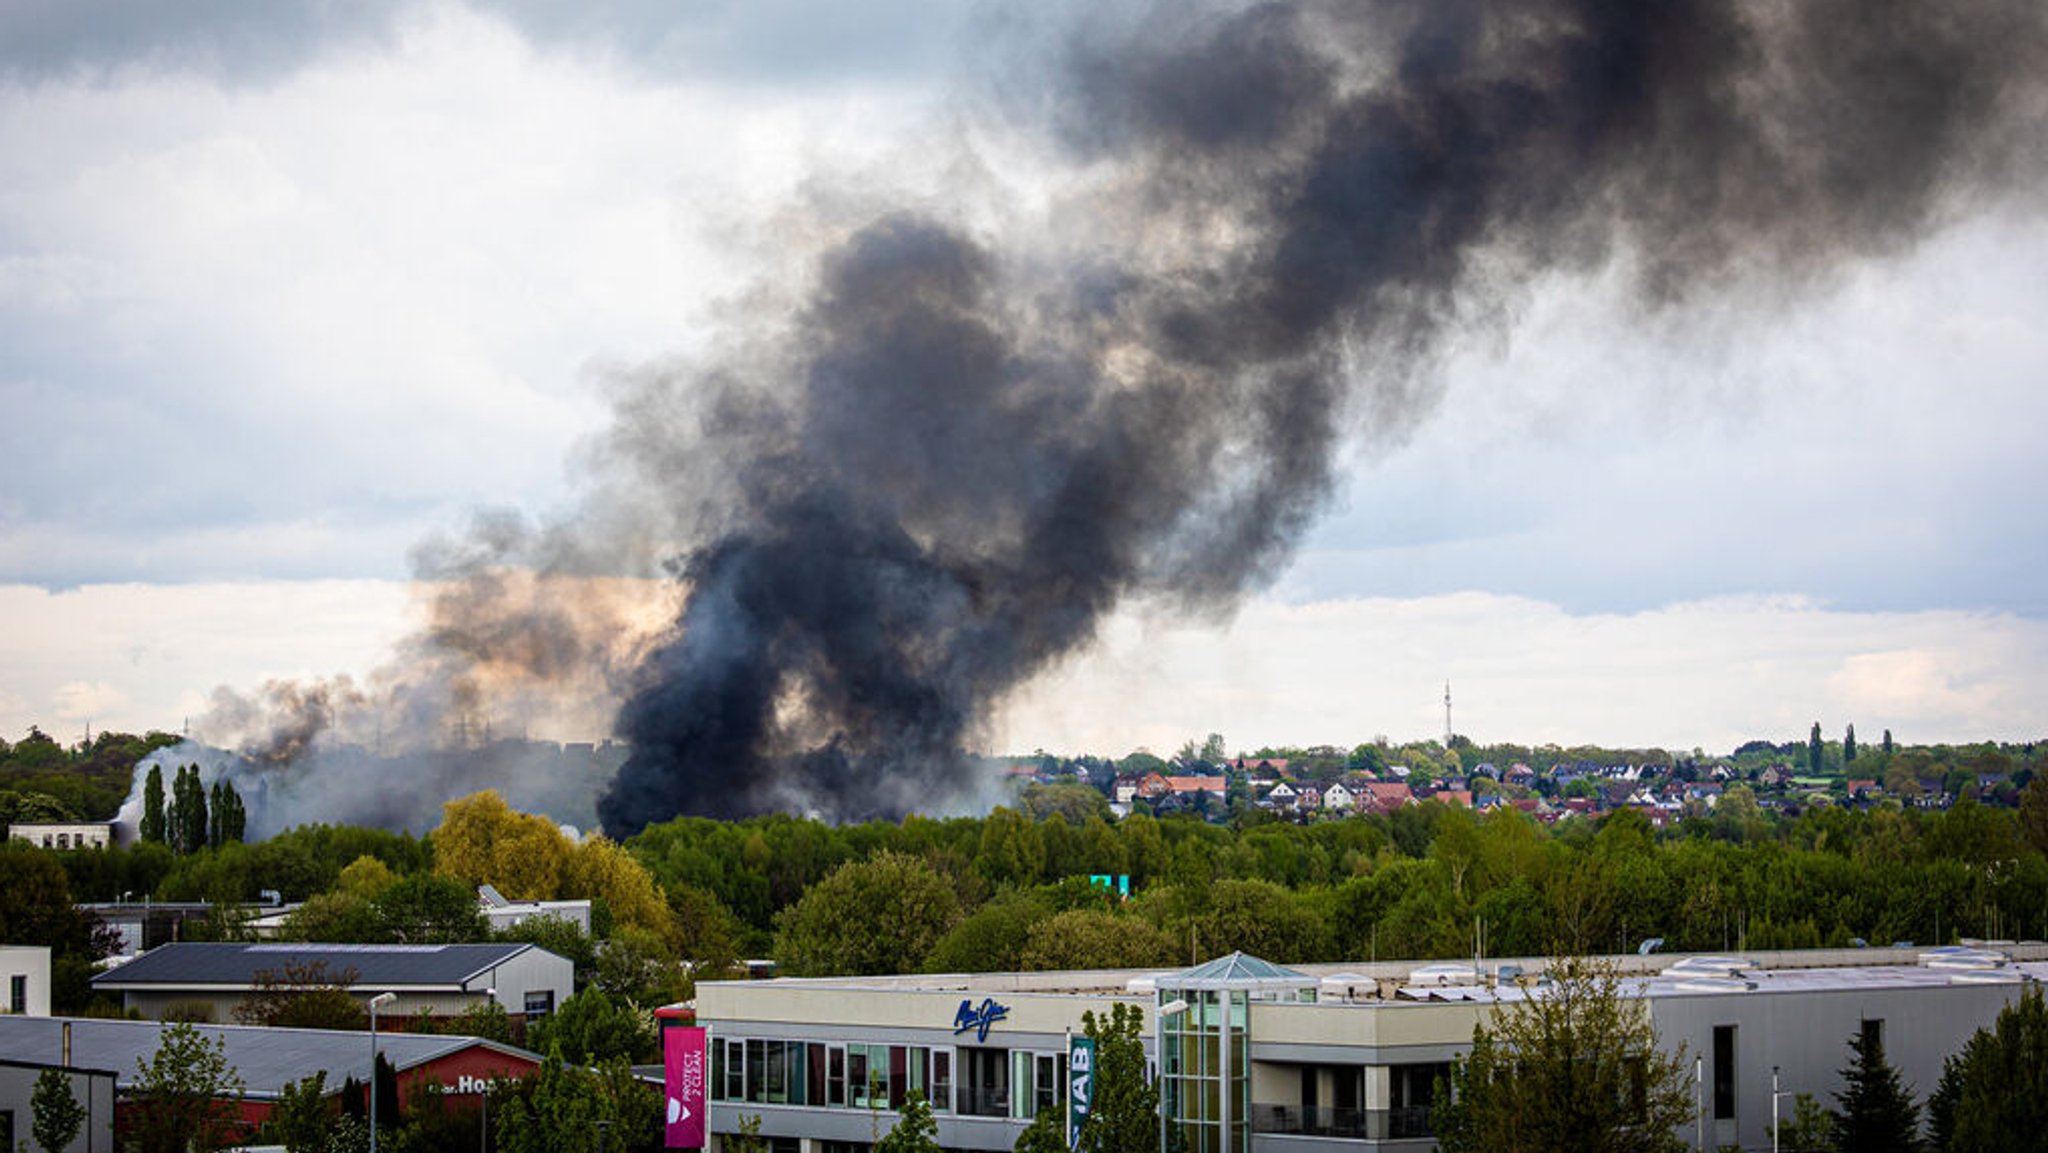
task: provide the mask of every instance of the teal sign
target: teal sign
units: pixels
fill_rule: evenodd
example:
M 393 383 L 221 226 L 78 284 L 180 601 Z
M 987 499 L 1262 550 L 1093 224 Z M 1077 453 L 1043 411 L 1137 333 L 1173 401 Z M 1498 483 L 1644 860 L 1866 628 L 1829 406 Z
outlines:
M 1067 1144 L 1070 1149 L 1078 1147 L 1079 1136 L 1092 1110 L 1095 1080 L 1093 1066 L 1095 1043 L 1090 1037 L 1071 1038 L 1069 1043 L 1068 1082 Z

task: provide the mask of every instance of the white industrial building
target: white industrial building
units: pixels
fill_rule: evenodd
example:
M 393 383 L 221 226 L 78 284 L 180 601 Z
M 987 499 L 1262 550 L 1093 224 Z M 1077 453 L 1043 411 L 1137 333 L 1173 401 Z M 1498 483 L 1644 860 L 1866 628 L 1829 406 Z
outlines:
M 1062 1099 L 1067 1034 L 1082 1032 L 1082 1013 L 1124 1003 L 1142 1009 L 1148 1057 L 1161 1082 L 1164 1111 L 1183 1131 L 1189 1153 L 1422 1153 L 1433 1148 L 1429 1103 L 1451 1061 L 1468 1050 L 1474 1027 L 1515 999 L 1544 995 L 1546 960 L 1462 965 L 1277 966 L 1235 953 L 1189 970 L 990 974 L 709 982 L 697 986 L 696 1018 L 711 1029 L 713 1135 L 737 1133 L 741 1117 L 755 1118 L 775 1153 L 867 1153 L 913 1088 L 932 1100 L 942 1146 L 963 1150 L 1009 1150 L 1032 1117 Z M 1662 1046 L 1685 1051 L 1699 1113 L 1681 1134 L 1688 1146 L 1769 1149 L 1774 1098 L 1789 1121 L 1792 1095 L 1803 1091 L 1829 1103 L 1858 1033 L 1879 1030 L 1887 1057 L 1920 1099 L 1935 1087 L 1943 1061 L 2033 982 L 2048 979 L 2048 946 L 2005 946 L 1995 951 L 1875 949 L 1754 954 L 1735 958 L 1619 957 L 1624 995 L 1641 998 Z
M 59 850 L 67 850 L 110 847 L 115 838 L 113 822 L 19 822 L 8 825 L 9 839 L 24 841 L 41 848 Z

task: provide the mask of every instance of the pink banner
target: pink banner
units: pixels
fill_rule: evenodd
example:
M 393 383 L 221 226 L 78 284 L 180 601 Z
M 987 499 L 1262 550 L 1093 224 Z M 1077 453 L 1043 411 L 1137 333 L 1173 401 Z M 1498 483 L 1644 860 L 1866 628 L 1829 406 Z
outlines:
M 702 1148 L 706 1145 L 707 1071 L 707 1031 L 702 1028 L 670 1027 L 664 1031 L 664 1046 L 667 1148 Z

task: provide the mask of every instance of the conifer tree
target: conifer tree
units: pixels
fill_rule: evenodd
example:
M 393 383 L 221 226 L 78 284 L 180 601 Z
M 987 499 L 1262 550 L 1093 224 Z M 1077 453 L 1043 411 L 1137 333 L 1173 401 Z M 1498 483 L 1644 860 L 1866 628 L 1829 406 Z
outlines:
M 1919 1111 L 1895 1068 L 1886 1062 L 1878 1032 L 1866 1029 L 1851 1039 L 1852 1063 L 1840 1072 L 1845 1087 L 1834 1095 L 1837 1105 L 1834 1133 L 1837 1153 L 1919 1153 Z

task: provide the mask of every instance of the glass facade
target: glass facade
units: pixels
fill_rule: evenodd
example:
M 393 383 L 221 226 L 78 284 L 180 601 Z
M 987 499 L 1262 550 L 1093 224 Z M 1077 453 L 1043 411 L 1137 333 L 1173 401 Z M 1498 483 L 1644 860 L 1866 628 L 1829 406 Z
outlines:
M 1188 1153 L 1249 1153 L 1250 1113 L 1248 1014 L 1250 995 L 1247 990 L 1189 990 L 1184 992 L 1162 989 L 1159 994 L 1162 1007 L 1183 1003 L 1187 1008 L 1160 1015 L 1161 1107 L 1165 1124 L 1179 1126 Z
M 900 1111 L 910 1091 L 922 1093 L 935 1113 L 1031 1120 L 1037 1112 L 1059 1105 L 1066 1067 L 1064 1054 L 989 1048 L 721 1037 L 714 1035 L 711 1044 L 711 1093 L 714 1100 L 738 1103 Z
M 1254 1002 L 1315 1002 L 1318 984 L 1315 978 L 1238 952 L 1156 981 L 1156 994 L 1162 1127 L 1176 1127 L 1187 1153 L 1249 1153 L 1253 1114 L 1250 1092 L 1250 1013 Z M 1168 1134 L 1162 1131 L 1162 1147 L 1168 1146 Z

